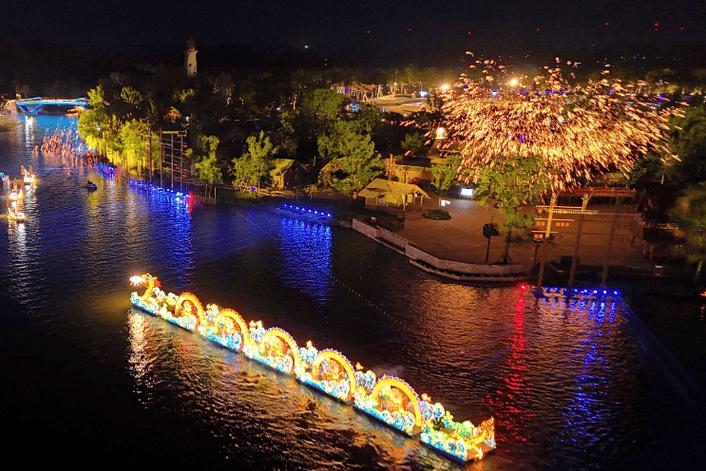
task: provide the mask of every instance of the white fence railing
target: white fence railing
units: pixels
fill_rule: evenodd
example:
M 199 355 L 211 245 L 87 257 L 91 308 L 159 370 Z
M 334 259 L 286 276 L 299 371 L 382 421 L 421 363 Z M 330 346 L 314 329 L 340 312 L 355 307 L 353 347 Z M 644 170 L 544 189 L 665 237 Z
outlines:
M 362 221 L 354 218 L 351 225 L 353 229 L 373 239 L 391 244 L 399 248 L 404 255 L 413 260 L 421 262 L 436 269 L 470 275 L 505 276 L 523 274 L 531 271 L 531 266 L 523 264 L 494 265 L 469 263 L 457 261 L 442 259 L 420 249 L 407 239 L 384 228 L 369 225 Z

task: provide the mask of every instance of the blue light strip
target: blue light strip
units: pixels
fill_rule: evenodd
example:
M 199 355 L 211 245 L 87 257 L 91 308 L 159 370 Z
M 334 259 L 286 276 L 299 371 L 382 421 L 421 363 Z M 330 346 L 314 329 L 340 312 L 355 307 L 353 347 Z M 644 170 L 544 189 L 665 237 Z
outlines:
M 178 192 L 168 188 L 164 188 L 150 183 L 137 180 L 130 179 L 128 184 L 132 187 L 141 190 L 154 192 L 174 198 L 176 202 L 183 204 L 187 204 L 189 200 L 194 196 L 190 193 Z
M 545 296 L 565 296 L 570 297 L 574 296 L 579 297 L 621 297 L 621 290 L 600 288 L 576 288 L 554 287 L 541 287 L 537 289 L 542 291 Z
M 307 208 L 296 205 L 286 204 L 282 204 L 280 209 L 291 212 L 296 213 L 307 215 L 312 217 L 321 218 L 329 218 L 333 217 L 332 213 L 324 211 L 320 211 L 315 209 Z
M 106 164 L 99 162 L 96 166 L 96 167 L 100 173 L 104 175 L 105 177 L 112 178 L 115 176 L 116 172 L 116 167 Z

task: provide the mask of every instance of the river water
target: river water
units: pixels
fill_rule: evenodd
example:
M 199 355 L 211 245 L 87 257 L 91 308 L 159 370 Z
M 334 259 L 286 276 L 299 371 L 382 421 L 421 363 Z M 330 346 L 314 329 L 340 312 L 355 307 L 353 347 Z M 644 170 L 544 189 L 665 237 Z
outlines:
M 287 378 L 152 316 L 129 312 L 129 275 L 146 271 L 159 276 L 166 291 L 193 290 L 202 300 L 236 308 L 246 320 L 255 319 L 287 329 L 300 343 L 310 338 L 318 348 L 333 347 L 378 372 L 394 373 L 447 406 L 457 418 L 479 422 L 492 414 L 496 419 L 497 452 L 470 469 L 570 469 L 628 467 L 667 468 L 692 460 L 701 453 L 706 350 L 704 307 L 696 303 L 654 297 L 626 288 L 626 304 L 537 300 L 524 285 L 495 288 L 474 287 L 441 281 L 416 269 L 402 257 L 353 232 L 299 221 L 259 209 L 186 206 L 129 188 L 68 165 L 60 159 L 31 152 L 45 134 L 76 125 L 68 118 L 47 116 L 20 122 L 0 133 L 0 170 L 18 177 L 20 164 L 33 165 L 41 181 L 26 197 L 27 223 L 19 225 L 0 219 L 0 371 L 2 375 L 0 419 L 11 436 L 2 440 L 6 451 L 26 452 L 25 459 L 101 464 L 131 462 L 265 469 L 459 468 L 432 451 Z M 88 194 L 81 186 L 88 177 L 98 180 L 99 190 Z

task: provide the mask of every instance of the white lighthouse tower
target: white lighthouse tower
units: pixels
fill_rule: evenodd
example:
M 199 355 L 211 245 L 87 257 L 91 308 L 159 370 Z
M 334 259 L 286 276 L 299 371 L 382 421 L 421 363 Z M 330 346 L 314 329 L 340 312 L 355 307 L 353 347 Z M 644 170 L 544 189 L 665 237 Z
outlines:
M 197 60 L 196 56 L 198 52 L 193 37 L 189 37 L 186 44 L 186 49 L 184 52 L 184 65 L 185 73 L 187 77 L 195 77 L 197 73 Z

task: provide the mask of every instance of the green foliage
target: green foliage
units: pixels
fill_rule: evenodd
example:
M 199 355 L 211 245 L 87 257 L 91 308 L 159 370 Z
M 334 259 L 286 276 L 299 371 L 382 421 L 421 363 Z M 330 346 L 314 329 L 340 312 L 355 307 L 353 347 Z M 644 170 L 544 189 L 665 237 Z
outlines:
M 216 156 L 216 152 L 220 143 L 220 139 L 214 135 L 208 135 L 200 134 L 197 139 L 196 151 L 193 155 L 199 160 Z
M 357 133 L 357 127 L 354 122 L 346 121 L 338 121 L 333 126 L 330 132 L 319 136 L 317 140 L 317 144 L 319 156 L 325 161 L 329 161 L 338 158 L 358 153 L 365 153 L 374 152 L 374 145 L 371 141 L 369 136 L 364 136 Z
M 355 121 L 358 126 L 358 130 L 363 133 L 370 134 L 379 126 L 383 118 L 383 114 L 375 107 L 365 105 L 361 107 L 360 111 L 355 114 Z
M 149 124 L 143 119 L 134 118 L 122 120 L 115 116 L 110 114 L 104 100 L 104 88 L 99 85 L 87 92 L 92 106 L 80 115 L 78 126 L 78 131 L 81 137 L 85 140 L 88 147 L 107 157 L 111 162 L 122 165 L 128 170 L 135 170 L 140 173 L 149 160 Z M 140 102 L 139 93 L 129 87 L 123 87 L 121 93 L 132 104 Z M 152 134 L 152 164 L 159 162 L 159 140 L 156 134 Z
M 304 92 L 299 100 L 296 95 L 292 101 L 292 108 L 283 110 L 280 121 L 283 127 L 279 141 L 283 146 L 283 151 L 291 155 L 295 150 L 301 158 L 310 159 L 316 151 L 317 139 L 320 135 L 330 132 L 336 121 L 343 118 L 345 97 L 327 88 L 319 88 Z
M 480 198 L 481 205 L 492 201 L 505 217 L 505 226 L 511 229 L 520 229 L 528 227 L 531 222 L 531 217 L 520 213 L 520 209 L 524 206 L 536 203 L 542 195 L 550 191 L 550 182 L 545 178 L 541 177 L 542 163 L 538 158 L 516 157 L 512 158 L 499 159 L 494 167 L 485 167 L 481 172 L 476 181 L 476 193 Z
M 184 89 L 180 89 L 175 92 L 172 98 L 179 103 L 186 103 L 188 99 L 195 95 L 195 90 L 192 88 L 188 88 Z
M 706 182 L 703 182 L 689 188 L 685 191 L 683 196 L 678 199 L 675 205 L 670 212 L 670 217 L 679 227 L 684 232 L 686 240 L 689 260 L 695 262 L 706 260 Z
M 240 157 L 233 158 L 230 170 L 234 183 L 252 186 L 259 187 L 264 180 L 268 176 L 273 164 L 272 159 L 279 149 L 271 143 L 270 138 L 261 131 L 257 136 L 253 135 L 248 137 L 246 141 L 247 150 Z
M 91 105 L 89 109 L 81 113 L 78 124 L 78 131 L 80 135 L 86 142 L 89 148 L 96 149 L 101 153 L 105 154 L 107 145 L 106 136 L 110 122 L 110 118 L 106 110 L 104 103 L 104 91 L 102 86 L 100 84 L 95 88 L 88 90 L 88 95 Z
M 138 174 L 142 172 L 142 168 L 147 164 L 149 143 L 148 137 L 149 135 L 149 126 L 146 122 L 139 120 L 130 120 L 120 125 L 118 133 L 118 142 L 119 150 L 124 166 L 128 169 L 137 169 Z
M 356 132 L 357 126 L 355 122 L 339 121 L 334 126 L 330 133 L 319 137 L 317 141 L 319 153 L 323 159 L 330 161 L 322 170 L 320 178 L 321 182 L 345 194 L 355 194 L 367 185 L 384 167 L 379 154 L 375 151 L 375 147 L 369 136 Z
M 408 154 L 415 155 L 419 154 L 426 149 L 425 138 L 421 133 L 417 132 L 413 132 L 411 133 L 407 133 L 401 143 L 401 147 L 404 152 Z
M 296 133 L 294 125 L 294 115 L 291 111 L 285 110 L 280 114 L 280 131 L 279 148 L 282 153 L 289 156 L 293 156 L 296 152 L 298 146 L 296 137 Z
M 458 171 L 462 160 L 460 156 L 455 155 L 446 157 L 441 163 L 432 166 L 431 171 L 433 178 L 432 185 L 436 188 L 438 192 L 443 192 L 447 191 L 456 183 Z
M 327 127 L 341 116 L 343 111 L 344 96 L 328 88 L 319 88 L 305 95 L 298 110 L 299 114 L 313 120 L 323 127 Z
M 136 107 L 140 105 L 143 100 L 143 96 L 139 91 L 134 88 L 129 86 L 126 86 L 121 89 L 120 94 L 121 99 L 127 104 Z
M 627 177 L 625 183 L 626 184 L 631 187 L 643 187 L 652 181 L 659 179 L 666 173 L 667 169 L 661 156 L 653 152 L 649 152 L 645 157 L 636 162 L 635 166 Z
M 221 168 L 215 155 L 206 157 L 195 163 L 196 175 L 199 179 L 212 185 L 217 184 L 223 184 L 223 173 Z
M 672 136 L 672 147 L 681 160 L 674 163 L 669 170 L 669 177 L 677 186 L 684 187 L 699 182 L 706 181 L 706 111 L 703 105 L 690 107 L 683 118 L 678 118 L 675 123 L 675 129 Z
M 216 154 L 220 141 L 217 136 L 209 135 L 199 135 L 197 141 L 196 152 L 189 152 L 193 157 L 197 159 L 195 166 L 197 178 L 209 184 L 223 184 L 223 173 L 218 161 Z

